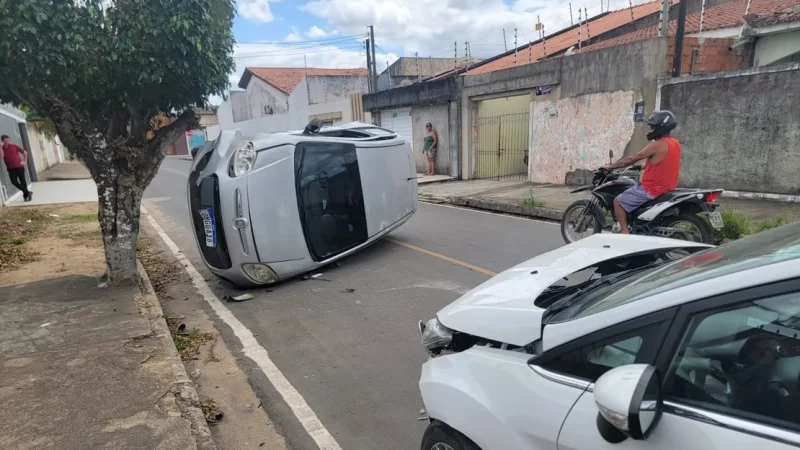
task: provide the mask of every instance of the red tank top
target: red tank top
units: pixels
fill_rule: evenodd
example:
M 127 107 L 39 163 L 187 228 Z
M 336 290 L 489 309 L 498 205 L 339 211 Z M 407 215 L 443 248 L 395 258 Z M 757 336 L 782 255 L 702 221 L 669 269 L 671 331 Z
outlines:
M 677 187 L 680 169 L 681 146 L 676 139 L 669 137 L 660 138 L 668 144 L 668 152 L 664 159 L 658 163 L 654 164 L 648 159 L 641 178 L 641 184 L 645 191 L 653 197 L 657 197 L 663 194 L 676 189 Z

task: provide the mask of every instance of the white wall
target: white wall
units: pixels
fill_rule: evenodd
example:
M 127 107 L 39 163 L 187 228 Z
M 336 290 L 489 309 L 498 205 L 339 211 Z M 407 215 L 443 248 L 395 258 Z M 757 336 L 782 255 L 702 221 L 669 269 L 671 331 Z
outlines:
M 756 42 L 754 60 L 755 67 L 771 64 L 793 54 L 800 52 L 800 30 L 788 33 L 784 33 L 760 37 Z
M 307 92 L 309 99 L 308 104 L 312 105 L 332 102 L 340 98 L 349 99 L 351 94 L 358 93 L 367 93 L 368 87 L 366 76 L 305 76 Z M 293 91 L 292 95 L 296 94 Z
M 290 108 L 285 94 L 262 80 L 255 77 L 251 77 L 246 89 L 247 102 L 249 106 L 249 118 L 253 119 L 270 115 L 277 115 L 287 112 Z M 268 114 L 270 110 L 272 114 Z

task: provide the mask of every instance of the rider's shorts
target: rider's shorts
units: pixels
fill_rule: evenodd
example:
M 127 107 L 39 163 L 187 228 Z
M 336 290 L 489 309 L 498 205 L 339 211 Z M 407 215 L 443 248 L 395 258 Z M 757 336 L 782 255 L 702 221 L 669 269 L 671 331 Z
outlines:
M 640 183 L 638 183 L 617 196 L 617 200 L 626 212 L 630 213 L 631 212 L 643 204 L 655 198 L 646 192 Z

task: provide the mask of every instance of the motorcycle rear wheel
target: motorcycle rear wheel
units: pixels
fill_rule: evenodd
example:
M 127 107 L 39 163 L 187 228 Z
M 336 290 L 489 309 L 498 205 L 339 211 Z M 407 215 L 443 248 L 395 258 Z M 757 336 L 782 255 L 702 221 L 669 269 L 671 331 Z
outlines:
M 561 231 L 564 241 L 569 244 L 602 231 L 602 226 L 596 212 L 591 205 L 591 200 L 578 200 L 570 205 L 563 213 L 561 223 Z M 582 218 L 584 214 L 586 215 L 583 219 L 582 231 L 578 231 L 574 229 L 577 221 Z M 589 233 L 577 237 L 576 233 Z
M 714 233 L 708 223 L 702 218 L 695 214 L 684 212 L 676 216 L 667 218 L 663 223 L 666 228 L 677 228 L 676 225 L 683 224 L 691 225 L 691 229 L 687 229 L 687 232 L 691 233 L 693 237 L 692 241 L 708 244 L 713 244 L 715 239 Z

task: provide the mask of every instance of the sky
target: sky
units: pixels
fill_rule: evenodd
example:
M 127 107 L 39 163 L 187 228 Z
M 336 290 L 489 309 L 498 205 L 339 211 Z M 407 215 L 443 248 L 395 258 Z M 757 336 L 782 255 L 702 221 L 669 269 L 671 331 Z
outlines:
M 570 3 L 572 8 L 572 20 L 577 24 L 579 11 L 582 18 L 595 16 L 602 11 L 627 8 L 632 0 L 547 0 L 361 0 L 238 0 L 233 32 L 237 43 L 235 49 L 236 71 L 230 76 L 234 88 L 246 67 L 304 67 L 339 68 L 366 67 L 365 41 L 368 25 L 374 25 L 377 67 L 380 73 L 400 56 L 439 57 L 463 57 L 468 40 L 472 58 L 487 58 L 514 47 L 515 37 L 518 45 L 539 38 L 534 25 L 541 20 L 547 35 L 570 25 Z M 633 4 L 642 4 L 645 0 L 634 0 Z

